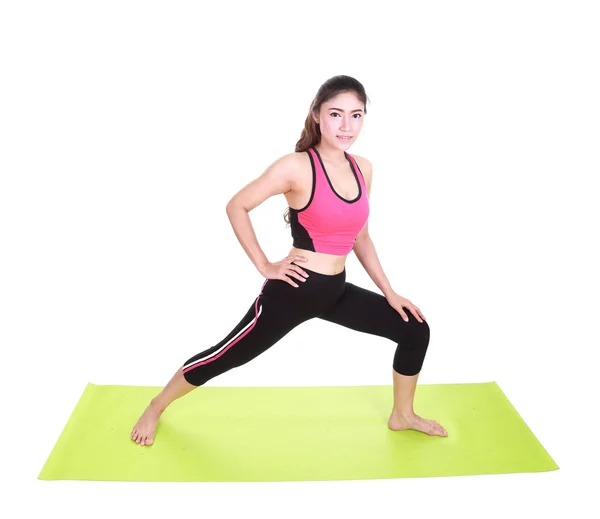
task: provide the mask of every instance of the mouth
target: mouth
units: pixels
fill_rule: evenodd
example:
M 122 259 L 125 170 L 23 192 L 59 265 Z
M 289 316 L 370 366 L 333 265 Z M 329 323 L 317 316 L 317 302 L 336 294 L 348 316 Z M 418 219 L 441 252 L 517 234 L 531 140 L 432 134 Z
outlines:
M 343 140 L 349 140 L 353 138 L 352 136 L 345 136 L 337 135 L 336 137 Z

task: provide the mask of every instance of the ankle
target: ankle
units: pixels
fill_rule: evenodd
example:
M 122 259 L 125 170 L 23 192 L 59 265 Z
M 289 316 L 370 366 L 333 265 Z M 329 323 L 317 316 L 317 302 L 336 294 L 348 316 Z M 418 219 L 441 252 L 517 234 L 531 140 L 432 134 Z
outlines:
M 402 409 L 402 410 L 394 408 L 392 412 L 392 417 L 403 420 L 408 420 L 415 417 L 416 415 L 413 409 Z
M 150 407 L 151 407 L 158 411 L 162 413 L 166 408 L 168 404 L 165 404 L 161 399 L 159 394 L 158 396 L 153 398 L 150 403 Z

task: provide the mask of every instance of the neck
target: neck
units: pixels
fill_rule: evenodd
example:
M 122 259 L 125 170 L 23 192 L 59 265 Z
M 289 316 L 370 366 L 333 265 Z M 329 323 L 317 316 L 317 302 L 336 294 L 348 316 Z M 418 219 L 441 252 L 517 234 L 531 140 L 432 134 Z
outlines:
M 318 151 L 323 160 L 331 163 L 338 164 L 342 164 L 346 159 L 344 151 L 327 145 L 326 143 L 320 142 L 318 145 L 314 146 Z

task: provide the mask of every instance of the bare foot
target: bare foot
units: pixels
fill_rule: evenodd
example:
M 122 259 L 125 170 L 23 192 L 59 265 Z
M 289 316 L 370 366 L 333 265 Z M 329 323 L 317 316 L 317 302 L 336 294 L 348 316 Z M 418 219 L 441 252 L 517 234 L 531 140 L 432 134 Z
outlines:
M 131 434 L 132 440 L 141 445 L 152 445 L 154 438 L 157 423 L 163 411 L 153 400 L 141 416 L 133 429 Z
M 404 416 L 392 412 L 392 413 L 388 421 L 388 427 L 392 430 L 397 431 L 410 429 L 425 433 L 429 435 L 445 436 L 449 435 L 443 426 L 442 426 L 434 420 L 425 419 L 415 414 Z

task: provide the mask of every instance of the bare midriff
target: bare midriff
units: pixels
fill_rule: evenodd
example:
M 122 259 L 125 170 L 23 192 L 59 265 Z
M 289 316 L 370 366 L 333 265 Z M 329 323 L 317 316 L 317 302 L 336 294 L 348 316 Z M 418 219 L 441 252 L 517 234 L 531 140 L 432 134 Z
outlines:
M 323 274 L 330 275 L 338 274 L 344 270 L 347 255 L 334 255 L 323 253 L 315 252 L 303 249 L 292 247 L 289 252 L 289 256 L 303 256 L 307 258 L 307 261 L 298 261 L 297 264 L 301 267 L 305 267 L 309 270 Z

